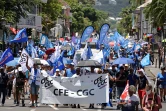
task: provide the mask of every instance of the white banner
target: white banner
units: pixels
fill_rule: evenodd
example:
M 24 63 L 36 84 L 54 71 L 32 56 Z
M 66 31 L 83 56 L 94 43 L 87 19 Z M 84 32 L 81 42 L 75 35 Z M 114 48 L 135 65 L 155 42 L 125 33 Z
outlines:
M 18 63 L 21 65 L 23 72 L 26 72 L 27 70 L 26 64 L 27 60 L 27 55 L 28 57 L 28 65 L 29 67 L 33 67 L 34 62 L 33 61 L 29 55 L 26 51 L 27 50 L 23 49 L 20 57 Z
M 42 76 L 41 78 L 40 93 L 40 101 L 41 103 L 50 104 L 81 104 L 100 103 L 107 103 L 109 100 L 109 86 L 108 75 L 104 74 L 99 75 L 95 74 L 97 75 L 85 75 L 78 77 L 70 77 L 72 78 L 64 77 L 49 77 L 51 76 L 46 77 Z

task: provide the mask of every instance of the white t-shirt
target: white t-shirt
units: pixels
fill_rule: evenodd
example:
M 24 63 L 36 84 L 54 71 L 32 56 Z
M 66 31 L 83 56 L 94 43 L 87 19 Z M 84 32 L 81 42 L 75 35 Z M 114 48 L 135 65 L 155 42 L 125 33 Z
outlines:
M 134 102 L 138 101 L 139 103 L 139 99 L 138 95 L 134 94 L 130 97 L 128 97 L 128 101 L 136 101 Z
M 17 72 L 18 74 L 18 69 L 15 69 L 13 70 L 9 73 L 14 74 L 14 70 L 16 75 Z
M 79 75 L 75 74 L 71 77 L 79 77 Z
M 134 106 L 139 105 L 139 97 L 135 94 L 134 94 L 130 97 L 129 95 L 127 98 L 126 103 L 128 103 L 123 106 L 129 110 L 129 111 L 132 110 L 133 110 Z

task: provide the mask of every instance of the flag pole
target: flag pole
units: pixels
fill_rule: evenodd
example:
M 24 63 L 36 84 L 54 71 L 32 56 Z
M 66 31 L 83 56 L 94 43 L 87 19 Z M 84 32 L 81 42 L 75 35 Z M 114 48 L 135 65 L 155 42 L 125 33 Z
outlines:
M 153 109 L 155 96 L 155 88 L 157 84 L 157 78 L 156 78 L 154 86 L 152 91 L 153 93 L 152 103 L 151 106 L 151 111 Z

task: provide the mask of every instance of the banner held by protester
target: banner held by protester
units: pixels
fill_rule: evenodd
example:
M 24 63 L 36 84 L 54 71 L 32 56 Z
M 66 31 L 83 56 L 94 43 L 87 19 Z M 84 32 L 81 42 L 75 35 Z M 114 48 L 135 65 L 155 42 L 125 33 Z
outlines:
M 49 76 L 47 77 L 42 76 L 41 78 L 40 95 L 40 99 L 41 103 L 52 104 L 78 104 L 101 103 L 107 103 L 109 100 L 109 85 L 108 76 L 105 74 L 101 74 L 103 75 L 84 75 L 80 77 L 73 78 L 72 76 L 71 78 L 65 77 L 59 77 L 53 78 Z

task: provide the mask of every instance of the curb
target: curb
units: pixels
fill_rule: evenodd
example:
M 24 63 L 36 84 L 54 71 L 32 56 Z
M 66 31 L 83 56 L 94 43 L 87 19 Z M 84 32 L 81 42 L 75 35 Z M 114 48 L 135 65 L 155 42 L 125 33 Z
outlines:
M 149 67 L 145 67 L 145 71 L 149 71 L 154 78 L 156 78 L 156 75 L 151 71 Z
M 156 78 L 156 75 L 149 69 L 148 68 L 149 71 L 153 76 L 154 77 Z

